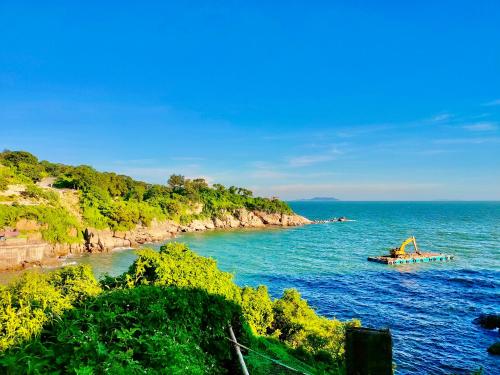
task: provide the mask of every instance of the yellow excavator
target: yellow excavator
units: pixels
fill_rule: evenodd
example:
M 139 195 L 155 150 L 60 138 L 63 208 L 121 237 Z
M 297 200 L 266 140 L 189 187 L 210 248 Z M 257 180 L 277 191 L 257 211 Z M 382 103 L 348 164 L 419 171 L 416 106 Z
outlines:
M 413 236 L 408 238 L 404 241 L 403 242 L 400 247 L 397 247 L 390 250 L 391 257 L 396 258 L 403 258 L 408 255 L 405 251 L 405 247 L 412 242 L 415 249 L 415 252 L 420 255 L 421 253 L 418 248 L 415 237 Z
M 408 238 L 398 247 L 391 249 L 389 255 L 375 256 L 368 257 L 369 261 L 391 265 L 397 265 L 415 263 L 419 263 L 439 261 L 445 261 L 452 260 L 455 256 L 441 253 L 422 252 L 418 247 L 414 236 Z M 406 253 L 405 249 L 408 244 L 413 244 L 415 251 Z

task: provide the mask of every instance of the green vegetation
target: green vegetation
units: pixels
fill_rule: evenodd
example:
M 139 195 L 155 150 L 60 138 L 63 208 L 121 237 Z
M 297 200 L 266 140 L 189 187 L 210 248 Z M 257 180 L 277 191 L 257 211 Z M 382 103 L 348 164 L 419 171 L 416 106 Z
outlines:
M 22 219 L 33 220 L 38 223 L 44 240 L 51 243 L 75 243 L 81 241 L 82 237 L 80 233 L 81 224 L 75 216 L 70 214 L 67 210 L 61 203 L 59 196 L 56 192 L 38 187 L 32 180 L 25 175 L 19 174 L 16 167 L 0 165 L 0 190 L 5 190 L 10 185 L 19 185 L 23 187 L 18 196 L 7 197 L 0 196 L 11 204 L 0 204 L 0 228 L 11 227 L 15 227 L 16 223 Z M 28 169 L 24 162 L 21 171 Z M 25 205 L 25 200 L 29 203 Z
M 82 237 L 81 233 L 77 231 L 75 236 L 72 229 L 81 227 L 76 218 L 68 213 L 63 207 L 24 205 L 13 204 L 9 206 L 0 206 L 0 227 L 13 227 L 21 219 L 33 220 L 42 224 L 40 231 L 45 241 L 52 243 L 76 243 L 81 241 Z
M 58 321 L 48 327 L 40 337 L 18 349 L 9 350 L 0 361 L 0 368 L 13 373 L 56 373 L 91 374 L 216 374 L 225 373 L 237 363 L 232 363 L 229 343 L 225 340 L 227 324 L 237 318 L 238 308 L 217 296 L 212 296 L 200 290 L 151 287 L 141 287 L 132 289 L 108 292 L 68 312 Z
M 219 184 L 210 187 L 204 179 L 187 179 L 180 175 L 172 175 L 165 185 L 149 184 L 134 180 L 130 177 L 106 172 L 99 172 L 89 166 L 70 166 L 40 161 L 33 155 L 24 151 L 5 151 L 0 154 L 0 191 L 6 190 L 9 184 L 25 184 L 26 189 L 17 200 L 25 197 L 41 207 L 37 210 L 22 210 L 7 204 L 0 205 L 0 221 L 0 226 L 11 225 L 17 218 L 33 218 L 48 226 L 43 238 L 52 242 L 69 242 L 67 234 L 71 227 L 87 226 L 99 229 L 109 228 L 121 231 L 132 229 L 138 224 L 149 225 L 153 219 L 162 220 L 168 219 L 183 224 L 187 224 L 196 219 L 221 217 L 238 209 L 243 208 L 274 213 L 292 213 L 290 207 L 280 200 L 254 197 L 251 191 L 243 188 L 231 187 L 227 188 Z M 79 192 L 80 211 L 82 219 L 81 225 L 75 225 L 76 218 L 69 212 L 64 212 L 57 193 L 34 185 L 41 180 L 48 176 L 56 178 L 54 187 L 61 189 L 71 189 Z M 56 223 L 52 220 L 56 209 L 58 216 L 65 216 Z
M 268 358 L 311 374 L 342 373 L 345 328 L 351 325 L 359 325 L 359 320 L 345 323 L 317 316 L 295 290 L 285 290 L 283 297 L 273 301 L 264 286 L 253 288 L 236 286 L 231 274 L 219 270 L 214 260 L 195 255 L 184 244 L 172 243 L 161 248 L 160 253 L 149 249 L 138 250 L 138 258 L 126 273 L 117 278 L 105 278 L 99 287 L 85 267 L 66 268 L 46 275 L 34 273 L 28 274 L 15 284 L 1 290 L 0 327 L 14 327 L 0 330 L 1 349 L 6 349 L 0 356 L 0 368 L 9 373 L 64 373 L 87 374 L 112 373 L 165 373 L 174 374 L 237 373 L 237 364 L 231 343 L 227 339 L 227 327 L 231 323 L 240 342 L 251 349 L 246 355 L 251 374 L 290 373 L 287 369 Z
M 281 299 L 272 300 L 266 287 L 238 287 L 233 280 L 233 275 L 219 270 L 214 260 L 198 256 L 181 244 L 169 244 L 157 252 L 151 249 L 139 250 L 137 259 L 127 272 L 116 278 L 106 278 L 98 283 L 86 267 L 70 267 L 48 273 L 28 272 L 12 285 L 0 288 L 0 368 L 7 373 L 69 373 L 82 374 L 115 373 L 234 373 L 238 371 L 232 345 L 227 339 L 227 325 L 232 324 L 240 341 L 253 350 L 246 353 L 250 369 L 254 374 L 283 373 L 289 371 L 265 357 L 273 358 L 308 373 L 336 373 L 342 370 L 344 333 L 347 325 L 359 325 L 357 321 L 345 323 L 317 316 L 295 290 L 287 290 Z M 287 204 L 279 200 L 256 197 L 247 189 L 218 185 L 210 187 L 204 179 L 187 179 L 180 175 L 172 175 L 165 185 L 147 184 L 115 173 L 99 172 L 88 166 L 69 166 L 42 161 L 27 152 L 5 151 L 0 154 L 0 228 L 14 227 L 23 219 L 28 220 L 25 233 L 33 230 L 41 232 L 43 239 L 51 243 L 72 243 L 82 241 L 82 230 L 87 227 L 125 231 L 139 224 L 148 225 L 154 220 L 172 220 L 185 225 L 195 219 L 221 218 L 239 209 L 258 210 L 270 213 L 292 213 Z M 54 188 L 43 187 L 53 182 Z
M 18 280 L 8 287 L 0 286 L 0 351 L 23 342 L 40 333 L 43 325 L 59 316 L 74 305 L 82 302 L 88 297 L 97 295 L 102 290 L 94 277 L 90 268 L 83 266 L 65 268 L 45 274 L 34 272 L 26 273 Z
M 0 154 L 0 160 L 3 165 L 13 168 L 17 175 L 23 176 L 31 180 L 36 181 L 40 180 L 44 175 L 44 169 L 42 165 L 38 163 L 38 159 L 33 155 L 28 152 L 22 151 L 17 151 L 13 152 L 9 151 L 5 151 Z

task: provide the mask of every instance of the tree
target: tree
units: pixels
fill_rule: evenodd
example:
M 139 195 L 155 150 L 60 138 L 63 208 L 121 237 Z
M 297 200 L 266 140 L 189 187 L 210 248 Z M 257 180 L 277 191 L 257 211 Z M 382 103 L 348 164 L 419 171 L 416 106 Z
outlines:
M 253 192 L 248 189 L 242 188 L 238 188 L 237 191 L 238 194 L 247 197 L 251 197 L 253 194 Z
M 38 158 L 32 154 L 28 152 L 24 151 L 16 151 L 4 150 L 0 155 L 0 159 L 4 160 L 4 164 L 13 166 L 17 167 L 18 165 L 22 163 L 34 165 L 34 164 L 38 164 Z
M 137 183 L 131 190 L 129 190 L 126 196 L 127 201 L 128 200 L 136 200 L 140 202 L 143 201 L 145 193 L 146 193 L 146 188 L 145 184 L 141 184 Z
M 170 176 L 167 183 L 174 191 L 178 191 L 183 189 L 185 185 L 186 181 L 185 177 L 181 175 L 178 175 L 174 174 Z
M 213 184 L 213 187 L 216 191 L 221 192 L 225 192 L 226 190 L 226 188 L 221 184 L 215 183 L 217 184 Z
M 208 188 L 208 184 L 204 178 L 195 178 L 197 179 L 193 179 L 191 182 L 192 185 L 195 190 L 200 191 Z
M 0 154 L 0 162 L 5 165 L 9 166 L 13 168 L 19 173 L 29 178 L 34 181 L 37 181 L 41 179 L 44 173 L 44 169 L 39 163 L 37 157 L 30 153 L 25 151 L 12 151 L 6 150 Z

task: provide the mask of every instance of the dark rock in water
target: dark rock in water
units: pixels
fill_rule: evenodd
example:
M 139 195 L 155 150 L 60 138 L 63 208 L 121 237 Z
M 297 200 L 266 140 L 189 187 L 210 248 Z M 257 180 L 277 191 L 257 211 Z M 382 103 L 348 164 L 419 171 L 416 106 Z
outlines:
M 500 355 L 500 342 L 497 342 L 493 344 L 488 348 L 488 352 L 491 354 L 496 355 Z
M 500 314 L 481 314 L 479 317 L 474 320 L 474 323 L 478 324 L 482 327 L 487 329 L 491 329 L 500 328 Z

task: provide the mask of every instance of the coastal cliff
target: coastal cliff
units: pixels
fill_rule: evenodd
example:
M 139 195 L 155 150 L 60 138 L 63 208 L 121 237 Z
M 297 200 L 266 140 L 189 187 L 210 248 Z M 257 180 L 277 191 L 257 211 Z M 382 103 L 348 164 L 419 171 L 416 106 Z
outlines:
M 153 220 L 149 226 L 138 225 L 133 229 L 126 231 L 115 231 L 108 229 L 85 228 L 82 232 L 83 241 L 76 243 L 50 243 L 43 241 L 41 234 L 37 231 L 41 227 L 35 221 L 23 220 L 18 223 L 16 230 L 25 231 L 30 230 L 29 235 L 17 238 L 10 238 L 0 242 L 0 270 L 13 270 L 45 265 L 55 266 L 60 264 L 61 259 L 67 256 L 88 253 L 106 252 L 122 248 L 133 248 L 148 243 L 158 243 L 174 237 L 181 233 L 220 229 L 280 227 L 289 227 L 310 224 L 311 220 L 296 214 L 267 213 L 260 211 L 249 211 L 245 209 L 239 209 L 232 213 L 227 213 L 221 217 L 194 220 L 186 226 L 170 220 L 162 221 Z
M 0 269 L 12 269 L 44 264 L 57 264 L 57 259 L 73 254 L 109 251 L 116 248 L 136 247 L 145 243 L 160 242 L 173 237 L 180 233 L 206 230 L 274 226 L 286 227 L 307 224 L 311 222 L 294 213 L 287 203 L 275 198 L 255 197 L 252 191 L 241 187 L 210 184 L 202 178 L 189 179 L 181 175 L 171 175 L 164 184 L 151 184 L 111 172 L 100 172 L 89 166 L 73 166 L 43 161 L 26 151 L 6 151 L 0 153 Z
M 97 230 L 90 228 L 85 229 L 84 234 L 85 243 L 84 245 L 85 251 L 92 252 L 99 252 L 108 251 L 118 248 L 125 248 L 136 247 L 146 243 L 160 242 L 174 237 L 180 233 L 220 229 L 253 228 L 261 228 L 271 226 L 278 226 L 285 227 L 305 225 L 311 223 L 311 221 L 297 214 L 283 214 L 259 212 L 259 211 L 252 212 L 245 209 L 238 209 L 233 214 L 227 213 L 221 218 L 212 218 L 194 220 L 187 225 L 182 225 L 172 221 L 159 221 L 153 220 L 149 227 L 138 226 L 132 230 L 127 231 Z

